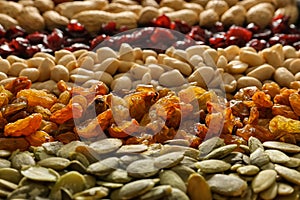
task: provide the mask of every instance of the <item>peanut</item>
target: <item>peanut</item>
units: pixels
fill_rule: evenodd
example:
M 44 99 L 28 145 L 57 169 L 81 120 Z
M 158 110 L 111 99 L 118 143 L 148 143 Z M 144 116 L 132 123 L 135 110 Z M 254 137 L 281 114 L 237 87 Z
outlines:
M 53 61 L 54 63 L 55 61 L 55 57 L 50 54 L 42 52 L 39 52 L 33 55 L 35 56 L 32 57 L 38 57 L 47 58 Z
M 50 10 L 43 13 L 43 17 L 45 21 L 45 26 L 46 24 L 47 29 L 52 30 L 55 28 L 61 29 L 65 27 L 66 27 L 69 22 L 69 19 L 61 15 L 57 12 L 53 10 Z
M 112 21 L 116 22 L 116 27 L 117 29 L 121 27 L 121 26 L 125 26 L 129 28 L 127 29 L 132 29 L 137 27 L 137 15 L 132 12 L 128 11 L 126 11 L 118 13 L 111 13 L 99 10 L 90 10 L 86 11 L 83 11 L 73 16 L 73 18 L 78 20 L 78 21 L 84 25 L 87 30 L 88 31 L 92 33 L 96 33 L 100 31 L 101 25 L 109 22 Z
M 229 7 L 227 3 L 225 2 L 227 1 L 221 0 L 213 0 L 209 1 L 206 5 L 205 9 L 208 10 L 206 9 L 211 9 L 213 10 L 220 16 L 226 11 L 230 8 Z
M 13 55 L 9 55 L 6 59 L 8 60 L 11 65 L 16 62 L 25 63 L 26 64 L 27 63 L 25 59 L 21 58 L 20 58 L 17 56 Z
M 54 6 L 54 2 L 51 0 L 35 0 L 34 2 L 34 6 L 42 13 L 49 10 L 53 10 Z
M 199 17 L 196 12 L 195 12 L 191 10 L 185 9 L 181 9 L 183 10 L 173 11 L 175 12 L 165 13 L 166 17 L 167 16 L 172 20 L 170 21 L 180 20 L 184 21 L 189 25 L 191 26 L 194 25 L 199 22 Z
M 134 79 L 139 80 L 141 80 L 144 74 L 148 72 L 149 72 L 149 68 L 141 65 L 135 64 L 131 67 L 130 72 L 130 73 Z
M 19 62 L 14 62 L 11 66 L 8 72 L 8 75 L 11 76 L 18 77 L 20 72 L 24 69 L 27 68 L 27 64 Z
M 118 58 L 118 56 L 116 52 L 110 48 L 108 47 L 102 47 L 96 50 L 98 58 L 98 62 L 101 63 L 107 59 L 108 58 Z
M 45 58 L 43 62 L 40 65 L 38 69 L 40 73 L 38 81 L 45 81 L 50 79 L 51 70 L 55 65 L 54 61 L 48 58 Z
M 32 33 L 32 32 L 44 30 L 45 26 L 45 22 L 43 17 L 42 17 L 36 7 L 25 7 L 17 17 L 18 18 L 16 18 L 20 26 L 26 30 L 27 32 Z
M 285 87 L 289 87 L 291 82 L 296 80 L 295 79 L 295 78 L 293 74 L 287 69 L 283 67 L 280 67 L 276 69 L 274 75 L 274 79 L 280 86 Z
M 91 77 L 83 75 L 77 74 L 74 74 L 70 75 L 70 81 L 74 82 L 76 84 L 81 84 L 91 79 Z
M 300 81 L 300 73 L 299 71 L 296 75 L 295 73 L 295 77 L 296 81 Z
M 38 68 L 44 60 L 46 58 L 38 57 L 34 57 L 32 58 L 31 58 L 27 60 L 27 64 L 29 68 Z
M 192 10 L 193 11 L 199 15 L 204 9 L 201 5 L 194 3 L 185 3 L 183 8 L 186 9 Z
M 210 9 L 206 10 L 204 10 L 204 11 L 200 13 L 199 18 L 199 25 L 202 26 L 210 27 L 214 24 L 219 20 L 219 16 L 218 15 L 214 10 Z
M 130 69 L 135 63 L 133 62 L 124 61 L 120 61 L 120 66 L 119 64 L 118 72 L 123 73 L 128 72 Z
M 227 3 L 229 7 L 231 7 L 235 5 L 240 1 L 238 0 L 225 0 Z
M 85 49 L 79 49 L 81 50 L 74 51 L 73 54 L 75 57 L 77 59 L 82 56 L 85 56 L 91 52 Z M 95 56 L 97 56 L 96 54 Z
M 0 13 L 2 13 L 8 15 L 13 18 L 15 18 L 19 15 L 23 8 L 24 7 L 20 4 L 16 2 L 10 1 L 0 1 Z
M 226 67 L 228 71 L 232 74 L 241 74 L 245 72 L 248 68 L 248 64 L 245 63 L 237 60 L 232 60 L 234 61 L 230 61 Z
M 174 70 L 168 71 L 163 73 L 159 78 L 159 84 L 166 87 L 173 87 L 182 86 L 186 81 L 182 75 L 179 70 L 175 69 Z
M 76 62 L 76 59 L 74 55 L 72 54 L 68 54 L 66 55 L 65 55 L 58 60 L 57 64 L 65 66 L 67 66 L 67 64 L 73 61 L 74 62 Z
M 208 87 L 210 80 L 211 82 L 215 74 L 213 68 L 206 66 L 196 69 L 188 78 L 188 81 L 191 82 L 196 82 L 198 87 L 206 88 Z
M 104 71 L 112 75 L 114 75 L 118 69 L 120 65 L 120 61 L 118 59 L 114 58 L 109 58 L 105 59 L 102 63 L 98 64 L 97 63 L 94 67 L 94 71 Z
M 6 73 L 0 72 L 0 81 L 1 81 L 8 78 Z
M 283 46 L 283 50 L 284 56 L 285 59 L 292 58 L 297 58 L 298 56 L 295 48 L 291 46 L 287 45 L 288 46 Z
M 298 74 L 296 73 L 300 72 L 300 58 L 296 58 L 298 59 L 294 59 L 290 64 L 288 68 L 288 70 L 294 74 Z
M 169 7 L 175 10 L 180 10 L 184 7 L 185 1 L 181 0 L 162 0 L 160 3 L 160 7 Z
M 204 51 L 203 54 L 203 60 L 205 64 L 212 67 L 216 67 L 216 63 L 218 60 L 218 54 L 216 50 L 214 49 L 208 49 Z
M 57 65 L 51 69 L 51 73 L 50 76 L 51 80 L 53 80 L 57 82 L 61 80 L 65 81 L 66 83 L 69 79 L 69 72 L 67 68 L 62 65 Z
M 145 64 L 157 64 L 158 62 L 156 58 L 157 57 L 152 56 L 148 56 L 145 61 Z
M 10 28 L 18 25 L 18 21 L 13 18 L 10 16 L 9 15 L 0 13 L 0 23 L 6 30 Z
M 40 73 L 38 69 L 36 68 L 27 68 L 23 69 L 21 72 L 20 70 L 19 76 L 24 76 L 26 77 L 33 82 L 35 82 L 39 79 L 39 75 Z
M 222 79 L 224 83 L 224 88 L 227 93 L 231 93 L 235 91 L 237 87 L 237 82 L 233 76 L 231 74 L 227 73 L 223 73 L 222 75 Z
M 0 58 L 0 64 L 1 68 L 0 66 L 0 72 L 7 74 L 9 70 L 11 65 L 10 64 L 8 60 Z
M 150 70 L 151 77 L 155 80 L 158 80 L 161 75 L 162 73 L 163 75 L 164 69 L 160 66 L 155 64 L 151 64 L 149 65 L 148 66 L 148 67 Z
M 104 11 L 112 13 L 117 13 L 126 11 L 130 11 L 138 15 L 141 11 L 143 7 L 140 5 L 130 5 L 124 6 L 123 4 L 117 3 L 111 3 L 109 4 L 103 8 L 103 12 Z
M 172 69 L 177 69 L 184 75 L 188 76 L 192 73 L 192 69 L 190 65 L 174 58 L 169 57 L 165 57 L 167 58 L 164 58 L 163 63 L 164 64 L 168 66 L 174 68 Z
M 61 14 L 62 15 L 70 19 L 76 14 L 82 12 L 80 11 L 97 10 L 101 10 L 109 3 L 105 0 L 98 0 L 96 1 L 82 1 L 68 2 L 62 3 L 57 6 L 56 6 L 55 10 Z
M 263 87 L 262 86 L 262 83 L 257 79 L 253 77 L 245 76 L 240 77 L 237 81 L 237 89 L 245 88 L 246 87 L 251 86 L 255 86 L 259 88 Z
M 159 7 L 158 3 L 154 0 L 142 0 L 141 3 L 142 6 L 144 7 L 148 7 L 149 6 L 150 7 L 159 8 Z
M 114 79 L 113 78 L 109 73 L 101 71 L 97 71 L 99 72 L 95 72 L 95 75 L 94 73 L 93 79 L 102 81 L 103 82 L 108 86 L 110 86 L 112 83 Z
M 62 49 L 62 50 L 55 51 L 54 55 L 55 53 L 55 63 L 59 63 L 58 62 L 63 56 L 67 55 L 72 54 L 70 51 Z
M 12 81 L 16 79 L 16 77 L 11 77 L 4 79 L 0 81 L 0 85 L 5 85 Z
M 93 70 L 94 66 L 94 60 L 93 58 L 89 56 L 87 56 L 79 58 L 77 62 L 78 62 L 78 66 L 81 68 L 83 68 L 89 70 Z
M 246 19 L 246 9 L 242 6 L 238 5 L 234 5 L 236 6 L 233 6 L 226 11 L 224 13 L 221 17 L 221 21 L 224 25 L 225 26 L 229 26 L 233 24 L 240 26 L 242 26 L 244 23 Z
M 269 48 L 270 49 L 264 49 L 262 52 L 262 54 L 267 63 L 268 63 L 274 67 L 276 68 L 282 66 L 283 62 L 283 58 L 282 60 L 281 57 L 278 52 L 278 51 L 273 50 Z
M 274 67 L 270 66 L 272 65 L 266 64 L 262 64 L 264 65 L 259 66 L 247 74 L 247 76 L 248 76 L 256 78 L 262 82 L 266 80 L 271 78 L 275 71 Z
M 90 79 L 94 74 L 94 72 L 83 68 L 77 68 L 75 69 L 70 72 L 70 75 L 74 75 L 75 74 L 79 75 L 88 76 Z
M 122 76 L 114 80 L 113 81 L 111 84 L 111 89 L 115 91 L 121 90 L 124 89 L 130 90 L 132 86 L 132 82 L 130 78 L 126 76 Z
M 123 61 L 133 62 L 135 59 L 133 48 L 128 44 L 127 43 L 123 43 L 120 48 L 119 51 L 119 59 Z
M 199 67 L 200 62 L 201 63 L 205 64 L 203 62 L 203 58 L 201 56 L 197 55 L 193 55 L 193 56 L 189 58 L 189 63 L 191 64 L 192 68 L 194 68 L 195 69 L 198 65 Z
M 263 29 L 264 28 L 268 25 L 271 20 L 273 16 L 273 13 L 264 6 L 257 4 L 249 9 L 247 13 L 247 22 L 250 23 L 252 22 L 256 24 L 261 28 Z
M 259 54 L 249 51 L 241 50 L 239 56 L 241 61 L 250 65 L 251 66 L 257 66 L 261 65 L 265 62 L 264 60 Z
M 153 19 L 158 17 L 159 16 L 159 12 L 156 8 L 151 6 L 146 6 L 148 7 L 144 7 L 141 11 L 139 15 L 139 17 L 138 24 L 143 25 L 145 25 L 151 22 L 152 19 L 153 21 Z
M 294 4 L 289 4 L 287 5 L 286 3 L 286 6 L 278 9 L 276 10 L 274 15 L 276 16 L 280 14 L 282 14 L 290 17 L 289 19 L 289 23 L 296 23 L 299 15 L 299 12 L 297 6 L 292 5 Z

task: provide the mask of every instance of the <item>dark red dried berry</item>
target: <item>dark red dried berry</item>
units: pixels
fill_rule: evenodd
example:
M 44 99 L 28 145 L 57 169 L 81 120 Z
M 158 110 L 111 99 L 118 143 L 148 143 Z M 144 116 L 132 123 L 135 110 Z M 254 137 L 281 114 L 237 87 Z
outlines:
M 24 29 L 19 26 L 14 26 L 16 27 L 12 27 L 6 31 L 5 37 L 10 40 L 11 40 L 17 37 L 24 37 L 25 35 L 26 34 Z
M 106 24 L 102 24 L 101 31 L 103 33 L 109 35 L 113 35 L 115 34 L 117 30 L 116 27 L 116 23 L 112 21 L 113 22 L 109 22 Z
M 40 48 L 37 46 L 30 46 L 28 47 L 27 47 L 25 52 L 28 59 L 29 58 L 30 58 L 34 56 L 34 54 L 37 54 L 35 53 L 40 52 Z
M 165 28 L 170 28 L 171 22 L 170 18 L 163 14 L 163 15 L 160 16 L 155 19 L 154 19 L 152 23 L 154 24 L 154 26 Z
M 262 50 L 267 47 L 267 42 L 264 40 L 253 39 L 247 43 L 246 46 L 252 47 L 258 51 Z
M 251 40 L 252 36 L 252 32 L 250 31 L 245 28 L 237 26 L 231 26 L 229 30 L 227 31 L 227 35 L 226 33 L 228 39 L 230 39 L 230 37 L 234 37 L 238 39 L 239 40 L 243 40 L 245 43 Z
M 54 29 L 50 35 L 48 35 L 46 40 L 45 43 L 48 47 L 49 48 L 53 50 L 54 51 L 58 50 L 62 48 L 63 48 L 64 38 L 63 33 L 62 31 L 58 29 Z
M 36 32 L 35 33 L 29 34 L 26 38 L 29 40 L 30 44 L 38 44 L 43 43 L 43 42 L 46 37 L 46 35 L 42 33 Z
M 97 47 L 97 45 L 98 45 L 106 39 L 107 39 L 110 37 L 104 34 L 103 34 L 98 36 L 92 40 L 90 45 L 91 47 L 91 49 L 93 49 Z

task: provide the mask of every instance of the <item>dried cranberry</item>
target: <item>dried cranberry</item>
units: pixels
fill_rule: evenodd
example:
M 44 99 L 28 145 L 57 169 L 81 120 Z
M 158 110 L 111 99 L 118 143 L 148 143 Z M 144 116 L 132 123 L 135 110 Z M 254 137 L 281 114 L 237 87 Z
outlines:
M 64 48 L 65 49 L 70 51 L 73 52 L 77 50 L 83 49 L 90 50 L 90 47 L 88 45 L 80 43 L 76 43 L 68 47 Z
M 249 23 L 246 27 L 246 29 L 252 32 L 253 33 L 258 33 L 260 29 L 261 28 L 257 25 L 253 23 Z
M 210 29 L 211 32 L 216 33 L 220 32 L 224 32 L 225 30 L 223 23 L 218 21 L 218 22 L 215 23 Z
M 34 54 L 40 51 L 40 48 L 37 46 L 31 46 L 27 47 L 25 52 L 27 57 L 29 58 L 33 57 Z
M 80 32 L 85 31 L 85 29 L 83 25 L 81 24 L 76 20 L 72 19 L 67 26 L 67 30 L 71 32 Z
M 50 35 L 48 35 L 46 41 L 44 42 L 48 47 L 49 48 L 55 51 L 61 49 L 63 47 L 64 39 L 63 33 L 62 31 L 58 29 L 54 29 Z
M 265 30 L 264 30 L 255 34 L 253 34 L 253 38 L 267 40 L 271 37 L 272 33 L 271 30 L 267 29 Z
M 30 44 L 39 44 L 43 42 L 43 41 L 46 37 L 46 35 L 38 32 L 34 32 L 36 33 L 29 34 L 26 38 L 29 40 Z
M 300 41 L 296 42 L 292 45 L 297 51 L 300 50 Z
M 70 46 L 76 43 L 79 43 L 88 44 L 88 40 L 87 42 L 86 38 L 67 38 L 66 40 L 65 38 L 64 45 L 65 47 Z
M 290 17 L 282 15 L 279 15 L 277 16 L 272 19 L 271 28 L 272 32 L 275 33 L 285 33 L 289 32 L 289 19 Z
M 237 39 L 242 41 L 243 39 L 244 43 L 245 43 L 251 40 L 252 36 L 252 32 L 248 30 L 245 28 L 244 28 L 237 26 L 231 26 L 229 30 L 228 29 L 226 36 L 227 34 L 227 38 L 229 41 L 231 37 L 233 37 L 237 38 Z
M 299 41 L 300 39 L 300 34 L 279 34 L 276 36 L 278 36 L 280 41 L 281 41 L 282 44 L 286 44 L 287 45 L 292 44 Z
M 270 38 L 268 42 L 271 46 L 276 44 L 281 43 L 280 38 L 278 36 L 274 36 Z
M 205 30 L 201 28 L 198 26 L 194 26 L 188 34 L 188 36 L 197 41 L 201 41 L 205 42 Z
M 8 43 L 9 41 L 5 38 L 0 38 L 0 45 L 5 44 L 3 43 Z
M 227 46 L 233 45 L 237 45 L 237 46 L 241 47 L 245 46 L 246 42 L 243 38 L 235 36 L 231 36 L 229 37 L 227 36 L 225 43 Z
M 23 53 L 29 45 L 29 41 L 28 40 L 21 37 L 17 37 L 17 38 L 12 40 L 9 44 L 11 47 L 20 53 Z
M 172 34 L 170 30 L 166 29 L 158 28 L 156 28 L 152 34 L 150 38 L 151 42 L 155 44 L 160 43 L 158 42 L 164 43 L 168 43 L 173 42 L 171 41 L 175 39 L 175 38 L 173 34 Z
M 9 45 L 5 43 L 6 44 L 1 45 L 0 48 L 0 55 L 3 57 L 8 57 L 6 56 L 10 55 L 14 53 L 14 49 L 9 46 Z
M 17 37 L 24 37 L 25 35 L 26 34 L 24 29 L 19 26 L 14 26 L 16 27 L 12 27 L 6 31 L 5 37 L 10 40 L 11 40 Z
M 106 24 L 102 24 L 102 25 L 101 29 L 102 33 L 109 35 L 113 35 L 115 34 L 117 30 L 116 27 L 116 23 L 114 22 L 109 22 Z
M 163 14 L 163 15 L 160 16 L 153 20 L 152 22 L 154 26 L 165 28 L 170 28 L 171 22 L 170 18 Z
M 248 42 L 246 46 L 252 47 L 258 51 L 259 51 L 267 47 L 267 42 L 264 40 L 252 39 L 252 40 Z
M 103 34 L 98 36 L 92 40 L 90 45 L 91 47 L 91 49 L 97 48 L 95 47 L 98 45 L 106 39 L 107 39 L 110 37 L 104 34 Z
M 4 37 L 6 32 L 3 26 L 0 24 L 0 38 Z
M 186 38 L 182 41 L 178 41 L 173 45 L 175 48 L 184 50 L 191 46 L 196 45 L 196 42 L 193 40 L 189 38 Z
M 123 25 L 119 28 L 118 32 L 122 32 L 130 30 L 129 29 L 127 26 Z
M 184 34 L 186 34 L 191 31 L 191 26 L 189 26 L 186 22 L 178 20 L 176 20 L 170 24 L 172 25 L 170 26 L 172 30 L 175 30 L 180 32 Z

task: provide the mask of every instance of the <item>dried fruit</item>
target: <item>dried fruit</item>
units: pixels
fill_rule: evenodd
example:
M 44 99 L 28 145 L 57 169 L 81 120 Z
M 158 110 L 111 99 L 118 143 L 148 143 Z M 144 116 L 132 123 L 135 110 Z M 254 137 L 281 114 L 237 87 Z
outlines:
M 56 103 L 57 99 L 54 95 L 41 90 L 31 89 L 24 89 L 20 91 L 19 91 L 16 96 L 18 98 L 26 98 L 29 106 L 36 106 L 38 105 L 49 109 Z

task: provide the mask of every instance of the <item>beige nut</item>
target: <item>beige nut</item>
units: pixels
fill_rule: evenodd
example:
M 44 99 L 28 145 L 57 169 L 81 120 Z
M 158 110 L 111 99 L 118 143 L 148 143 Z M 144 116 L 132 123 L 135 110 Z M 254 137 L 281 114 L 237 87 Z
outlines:
M 112 83 L 114 79 L 113 78 L 109 73 L 101 71 L 98 71 L 94 73 L 93 79 L 102 81 L 103 82 L 108 86 L 110 86 Z
M 214 72 L 213 68 L 206 66 L 196 69 L 188 78 L 188 81 L 191 82 L 196 82 L 197 84 L 197 86 L 204 88 L 208 88 L 209 84 L 212 80 L 215 74 L 215 70 Z
M 296 80 L 295 79 L 295 78 L 293 74 L 287 69 L 283 67 L 280 67 L 276 69 L 274 75 L 274 80 L 282 87 L 289 87 L 291 82 Z
M 163 61 L 163 65 L 164 64 L 174 69 L 178 69 L 183 75 L 188 76 L 192 73 L 192 69 L 190 65 L 186 63 L 181 61 L 174 58 L 169 57 L 165 57 Z
M 16 77 L 10 77 L 5 79 L 4 79 L 0 81 L 0 85 L 4 85 L 4 86 L 12 81 L 16 79 Z
M 16 2 L 10 1 L 0 1 L 0 13 L 6 14 L 13 18 L 15 18 L 19 15 L 23 8 L 24 7 L 20 4 Z
M 125 43 L 121 44 L 119 51 L 119 59 L 123 61 L 127 61 L 132 62 L 135 60 L 135 57 L 133 49 L 129 44 Z
M 159 12 L 157 8 L 150 6 L 146 6 L 148 7 L 144 7 L 141 11 L 139 15 L 139 17 L 138 24 L 142 25 L 146 25 L 150 23 L 153 19 L 158 17 L 159 16 Z
M 160 3 L 160 7 L 169 7 L 175 10 L 180 10 L 184 7 L 185 1 L 181 0 L 162 0 Z
M 76 14 L 82 12 L 80 11 L 97 10 L 101 10 L 109 3 L 105 0 L 98 0 L 96 1 L 80 1 L 68 2 L 62 3 L 57 6 L 56 6 L 55 10 L 61 14 L 69 19 L 70 19 Z
M 58 60 L 57 64 L 65 66 L 69 65 L 67 64 L 73 61 L 77 62 L 76 61 L 76 59 L 74 55 L 72 54 L 69 54 L 65 55 Z
M 189 25 L 191 26 L 197 24 L 199 21 L 199 17 L 197 13 L 191 10 L 185 9 L 181 9 L 183 10 L 173 11 L 175 12 L 166 13 L 165 15 L 169 17 L 171 21 L 180 20 L 184 21 L 185 22 Z
M 295 73 L 295 77 L 296 81 L 300 81 L 300 73 L 299 71 L 296 75 Z
M 68 55 L 73 53 L 67 50 L 62 49 L 62 50 L 55 51 L 54 55 L 55 57 L 55 63 L 59 63 L 58 62 L 63 56 Z
M 214 49 L 210 48 L 212 49 L 208 49 L 203 52 L 203 60 L 205 64 L 212 67 L 216 67 L 216 64 L 218 60 L 218 52 Z
M 34 2 L 34 6 L 42 13 L 49 10 L 53 10 L 54 6 L 54 2 L 51 0 L 35 0 Z
M 149 72 L 149 68 L 148 67 L 136 64 L 134 64 L 129 71 L 132 77 L 137 80 L 141 80 L 144 74 L 148 72 Z
M 285 45 L 287 46 L 283 46 L 283 50 L 284 56 L 285 59 L 292 58 L 297 58 L 298 56 L 295 48 L 289 45 Z
M 238 0 L 225 0 L 229 7 L 231 7 L 235 5 L 240 1 Z
M 61 80 L 66 81 L 64 82 L 68 82 L 69 80 L 69 72 L 67 68 L 62 65 L 58 65 L 54 66 L 51 70 L 51 72 L 50 76 L 51 80 L 53 80 L 57 82 Z
M 206 9 L 211 9 L 213 10 L 220 16 L 226 11 L 230 8 L 229 7 L 226 1 L 222 0 L 213 0 L 209 1 L 206 5 L 205 9 L 208 10 Z
M 118 56 L 116 52 L 112 49 L 108 47 L 102 47 L 100 48 L 99 48 L 96 50 L 98 59 L 98 62 L 101 63 L 107 59 L 110 58 L 118 58 Z
M 196 3 L 185 3 L 183 9 L 188 9 L 193 11 L 199 15 L 204 9 L 202 6 Z
M 300 72 L 300 58 L 296 58 L 298 59 L 294 59 L 290 64 L 288 68 L 288 70 L 294 74 L 298 74 L 296 73 Z
M 241 61 L 250 65 L 251 66 L 257 66 L 261 65 L 265 62 L 264 60 L 259 54 L 249 51 L 241 50 L 243 51 L 240 51 L 239 57 Z
M 271 20 L 273 16 L 273 13 L 269 10 L 263 6 L 262 6 L 258 4 L 250 8 L 247 13 L 247 23 L 254 23 L 258 25 L 261 29 L 265 28 L 269 23 Z
M 53 61 L 54 63 L 55 61 L 55 57 L 52 55 L 47 53 L 41 52 L 39 52 L 33 55 L 35 56 L 32 57 L 38 57 L 47 58 Z
M 159 7 L 158 3 L 154 0 L 142 0 L 141 3 L 142 6 L 144 7 L 151 6 L 149 7 L 159 8 Z
M 94 72 L 83 68 L 78 67 L 80 68 L 73 69 L 70 73 L 70 75 L 74 75 L 75 74 L 80 75 L 87 76 L 91 78 L 94 74 Z
M 237 82 L 233 76 L 231 74 L 227 73 L 223 73 L 222 75 L 222 79 L 224 84 L 224 88 L 227 93 L 231 93 L 235 91 L 237 87 Z
M 265 49 L 262 51 L 262 55 L 268 64 L 269 64 L 276 68 L 282 66 L 283 64 L 283 60 L 278 52 L 279 51 L 273 50 L 269 48 L 270 49 Z
M 105 59 L 102 63 L 98 64 L 97 63 L 94 67 L 94 71 L 104 71 L 112 75 L 114 75 L 118 69 L 120 65 L 120 61 L 118 59 L 114 58 L 109 58 Z
M 116 27 L 117 29 L 125 25 L 128 29 L 132 29 L 137 27 L 137 20 L 138 18 L 136 14 L 132 12 L 128 11 L 126 11 L 118 13 L 111 13 L 99 10 L 89 10 L 87 11 L 83 11 L 73 16 L 73 18 L 78 20 L 80 23 L 84 25 L 87 30 L 91 33 L 96 33 L 101 30 L 101 25 L 112 21 L 116 22 Z
M 155 64 L 150 64 L 149 66 L 148 64 L 148 69 L 149 67 L 151 77 L 155 80 L 158 80 L 161 75 L 162 74 L 164 73 L 164 69 L 160 66 Z
M 199 25 L 201 26 L 210 27 L 214 25 L 219 19 L 219 17 L 217 13 L 213 10 L 211 9 L 207 9 L 209 10 L 204 10 L 204 11 L 200 13 L 199 18 Z
M 50 79 L 51 70 L 55 65 L 54 61 L 48 58 L 45 58 L 43 62 L 40 65 L 38 69 L 40 73 L 38 81 L 45 81 Z
M 241 61 L 235 60 L 231 61 L 230 61 L 226 67 L 225 69 L 232 74 L 243 74 L 248 68 L 248 64 Z
M 159 80 L 158 80 L 160 85 L 166 87 L 176 87 L 181 86 L 187 82 L 183 76 L 180 72 L 179 70 L 175 69 L 174 70 L 168 71 L 163 73 L 159 78 Z
M 31 58 L 27 60 L 27 64 L 29 68 L 38 68 L 45 59 L 46 58 L 38 57 L 34 57 L 32 58 Z
M 111 84 L 111 89 L 115 91 L 118 91 L 123 89 L 128 90 L 130 90 L 132 87 L 132 81 L 129 77 L 125 76 L 122 76 L 114 80 L 113 81 Z
M 236 6 L 233 6 L 226 11 L 224 13 L 221 17 L 221 22 L 225 25 L 223 26 L 227 26 L 227 27 L 234 24 L 240 26 L 242 26 L 244 23 L 246 19 L 246 9 L 242 6 L 238 5 L 234 5 Z
M 27 64 L 27 61 L 24 59 L 14 55 L 10 55 L 5 59 L 8 60 L 10 64 L 12 64 L 16 62 L 24 63 Z
M 0 72 L 7 74 L 9 70 L 11 65 L 8 60 L 0 58 L 0 64 L 1 68 L 0 66 Z
M 262 86 L 262 83 L 257 79 L 253 77 L 243 76 L 241 77 L 237 80 L 237 89 L 245 88 L 246 87 L 251 86 L 255 86 L 259 88 L 263 87 Z
M 23 76 L 29 78 L 27 79 L 31 80 L 31 82 L 35 82 L 39 79 L 39 75 L 40 73 L 38 69 L 36 68 L 27 68 L 23 69 L 21 72 L 20 70 L 19 76 Z
M 205 50 L 209 49 L 210 47 L 203 45 L 196 45 L 189 47 L 185 50 L 187 54 L 187 58 L 190 59 L 192 56 L 197 55 L 201 56 L 202 57 Z
M 4 73 L 0 71 L 0 81 L 4 80 L 8 78 L 6 73 Z
M 28 33 L 31 33 L 37 31 L 41 31 L 45 29 L 45 22 L 43 17 L 42 17 L 36 7 L 25 7 L 17 17 L 18 18 L 16 18 L 20 26 L 25 29 Z
M 20 72 L 24 69 L 27 68 L 27 64 L 20 62 L 14 62 L 11 66 L 8 72 L 8 75 L 11 76 L 18 77 Z
M 257 67 L 247 74 L 247 76 L 253 77 L 256 78 L 262 82 L 271 78 L 275 71 L 274 67 L 270 66 L 272 65 L 267 64 L 263 64 L 263 65 Z
M 43 13 L 43 17 L 45 21 L 45 26 L 46 24 L 47 29 L 52 30 L 55 28 L 61 29 L 65 27 L 66 27 L 69 22 L 69 19 L 61 15 L 57 12 L 53 10 L 50 10 Z
M 6 30 L 10 28 L 18 25 L 18 21 L 16 20 L 10 16 L 5 14 L 0 13 L 0 23 L 4 28 Z
M 292 4 L 286 4 L 286 6 L 281 8 L 278 8 L 275 12 L 274 16 L 276 16 L 282 14 L 286 16 L 287 16 L 291 17 L 289 18 L 289 22 L 290 24 L 295 23 L 296 23 L 299 15 L 299 11 L 297 7 L 298 6 L 296 6 Z
M 226 56 L 227 60 L 229 61 L 233 60 L 236 56 L 238 56 L 240 52 L 240 48 L 238 46 L 234 45 L 231 45 L 229 46 L 224 49 Z

